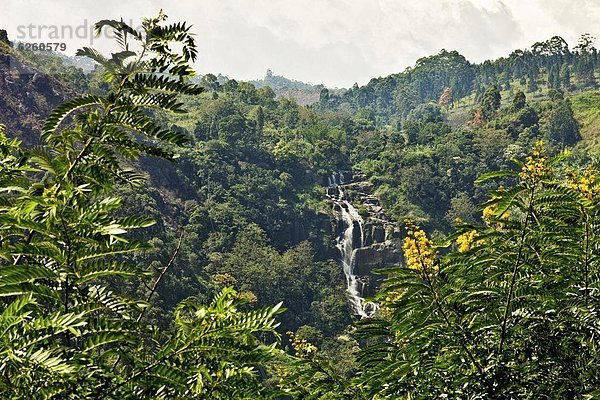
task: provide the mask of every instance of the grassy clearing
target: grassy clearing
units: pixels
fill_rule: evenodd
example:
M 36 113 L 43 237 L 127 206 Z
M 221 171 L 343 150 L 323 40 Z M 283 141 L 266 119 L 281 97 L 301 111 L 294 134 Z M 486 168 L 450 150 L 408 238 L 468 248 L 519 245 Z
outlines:
M 582 139 L 580 146 L 595 153 L 600 152 L 600 91 L 590 91 L 576 94 L 571 97 L 572 104 L 576 119 L 580 123 Z

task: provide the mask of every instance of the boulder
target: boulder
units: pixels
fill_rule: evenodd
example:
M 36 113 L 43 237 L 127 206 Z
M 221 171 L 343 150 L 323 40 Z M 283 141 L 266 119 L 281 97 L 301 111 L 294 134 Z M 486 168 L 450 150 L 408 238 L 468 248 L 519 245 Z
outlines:
M 355 250 L 353 260 L 354 274 L 360 276 L 366 276 L 371 274 L 373 269 L 390 267 L 401 262 L 401 251 L 397 247 L 390 243 L 378 243 Z
M 367 204 L 375 206 L 379 206 L 380 204 L 379 200 L 376 198 L 372 196 L 366 196 L 363 201 L 365 205 L 366 204 Z
M 372 192 L 373 186 L 370 182 L 366 181 L 359 181 L 361 182 L 356 182 L 350 183 L 344 186 L 350 190 L 357 192 L 361 194 L 369 194 Z
M 379 225 L 374 225 L 372 229 L 372 239 L 374 243 L 381 243 L 385 241 L 385 232 L 383 226 Z
M 393 224 L 387 224 L 385 227 L 385 241 L 390 241 L 395 239 L 399 239 L 402 237 L 400 229 L 398 228 Z
M 339 197 L 339 188 L 334 186 L 335 187 L 328 187 L 327 190 L 327 196 L 334 197 Z

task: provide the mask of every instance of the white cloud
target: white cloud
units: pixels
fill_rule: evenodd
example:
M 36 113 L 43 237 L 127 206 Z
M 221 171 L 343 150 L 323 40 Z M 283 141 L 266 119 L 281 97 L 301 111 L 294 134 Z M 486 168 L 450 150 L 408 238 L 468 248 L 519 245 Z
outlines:
M 363 84 L 371 78 L 397 72 L 413 64 L 417 58 L 435 53 L 444 48 L 451 50 L 456 49 L 473 62 L 498 57 L 554 35 L 562 35 L 573 45 L 581 33 L 588 32 L 599 36 L 600 4 L 597 0 L 580 0 L 575 7 L 573 0 L 327 0 L 183 0 L 179 2 L 130 0 L 73 1 L 4 0 L 0 16 L 0 25 L 9 31 L 9 36 L 16 37 L 18 25 L 36 24 L 81 25 L 86 19 L 89 23 L 102 18 L 138 19 L 154 15 L 162 7 L 172 20 L 186 20 L 194 25 L 200 50 L 199 71 L 219 73 L 242 79 L 250 79 L 262 76 L 267 68 L 292 78 L 335 86 L 349 86 L 356 81 Z M 90 43 L 75 39 L 68 42 L 71 49 Z

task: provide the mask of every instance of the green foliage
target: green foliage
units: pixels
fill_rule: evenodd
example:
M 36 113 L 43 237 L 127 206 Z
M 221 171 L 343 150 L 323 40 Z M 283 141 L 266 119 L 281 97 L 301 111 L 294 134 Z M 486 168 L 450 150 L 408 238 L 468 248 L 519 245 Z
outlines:
M 372 340 L 359 357 L 364 374 L 361 381 L 372 398 L 582 398 L 598 388 L 596 346 L 598 263 L 594 250 L 598 245 L 598 178 L 593 170 L 567 173 L 537 150 L 522 166 L 518 182 L 512 187 L 494 191 L 484 209 L 485 226 L 463 225 L 451 239 L 458 239 L 459 248 L 435 260 L 436 269 L 400 267 L 387 271 L 389 275 L 378 297 L 389 311 L 384 318 L 365 321 L 360 328 L 360 337 Z M 418 251 L 404 254 L 410 266 L 426 257 L 425 246 Z M 499 177 L 508 173 L 495 173 L 487 177 Z
M 282 391 L 295 398 L 304 399 L 334 400 L 350 398 L 355 399 L 367 399 L 366 394 L 358 384 L 357 380 L 353 379 L 356 366 L 353 362 L 359 344 L 347 335 L 342 335 L 329 342 L 334 344 L 324 351 L 320 349 L 304 337 L 301 329 L 295 334 L 288 332 L 291 336 L 291 345 L 294 355 L 292 359 L 276 364 L 276 369 Z
M 547 136 L 550 141 L 557 144 L 562 147 L 571 146 L 577 143 L 581 138 L 579 130 L 579 124 L 574 116 L 570 101 L 568 99 L 555 102 L 554 107 L 550 115 L 547 127 Z
M 569 146 L 595 135 L 598 104 L 592 93 L 572 97 L 564 92 L 595 86 L 596 51 L 587 35 L 572 52 L 559 36 L 496 61 L 473 65 L 454 51 L 420 59 L 414 68 L 342 92 L 304 85 L 270 74 L 257 86 L 208 74 L 191 84 L 196 50 L 187 24 L 166 24 L 163 13 L 136 30 L 120 21 L 101 21 L 96 29 L 112 29 L 120 49 L 109 57 L 87 47 L 79 52 L 99 65 L 88 78 L 51 58 L 23 55 L 45 72 L 57 68 L 59 79 L 86 93 L 56 108 L 43 125 L 42 147 L 29 149 L 0 133 L 0 392 L 6 398 L 196 398 L 200 399 L 261 398 L 580 398 L 597 393 L 597 179 L 594 170 L 570 171 L 536 153 L 518 172 L 484 172 L 508 169 L 510 159 L 524 158 L 527 148 L 545 134 L 553 151 Z M 409 216 L 439 237 L 457 224 L 458 231 L 426 254 L 435 268 L 394 268 L 377 297 L 383 307 L 378 317 L 359 323 L 358 334 L 352 327 L 339 267 L 332 260 L 328 215 L 324 201 L 323 176 L 355 167 L 365 172 L 387 213 L 399 220 Z M 296 89 L 318 95 L 320 103 L 305 108 L 287 96 L 297 97 Z M 286 354 L 274 349 L 281 331 L 298 330 Z M 468 124 L 469 108 L 479 104 L 481 120 Z M 499 178 L 506 187 L 484 194 L 494 187 L 489 178 Z M 407 265 L 419 265 L 411 252 L 405 251 Z M 482 218 L 474 206 L 487 199 Z M 527 102 L 522 90 L 526 87 L 534 93 Z M 151 188 L 140 188 L 146 176 Z M 178 161 L 175 165 L 149 156 Z M 357 207 L 366 218 L 367 207 Z
M 341 94 L 332 94 L 326 89 L 322 90 L 317 107 L 321 109 L 350 109 L 356 112 L 365 108 L 376 116 L 378 127 L 393 123 L 397 119 L 405 119 L 412 109 L 421 104 L 438 101 L 444 93 L 451 91 L 454 109 L 472 105 L 481 101 L 487 88 L 494 85 L 509 92 L 518 82 L 521 90 L 526 90 L 531 93 L 543 92 L 548 88 L 571 90 L 584 90 L 597 85 L 594 72 L 597 67 L 597 51 L 593 45 L 595 39 L 588 34 L 584 34 L 577 45 L 570 49 L 568 43 L 561 37 L 555 36 L 545 41 L 535 43 L 528 49 L 514 51 L 507 57 L 485 61 L 479 64 L 470 64 L 460 53 L 442 50 L 439 54 L 417 60 L 416 65 L 400 73 L 373 79 L 365 86 L 356 86 Z
M 204 306 L 192 301 L 182 302 L 175 310 L 174 333 L 165 340 L 159 336 L 151 339 L 150 344 L 134 361 L 133 367 L 124 367 L 130 372 L 126 379 L 109 384 L 99 391 L 99 395 L 120 398 L 137 398 L 160 399 L 178 398 L 199 399 L 242 399 L 267 398 L 266 390 L 260 386 L 255 377 L 255 366 L 263 364 L 274 357 L 276 350 L 274 345 L 264 345 L 257 339 L 256 334 L 271 334 L 277 338 L 275 317 L 280 311 L 281 303 L 276 306 L 247 312 L 239 311 L 245 303 L 232 288 L 226 288 L 216 296 L 210 305 Z
M 523 91 L 519 91 L 517 92 L 516 92 L 514 97 L 513 100 L 513 106 L 514 110 L 520 110 L 524 108 L 526 104 L 526 98 L 525 93 L 521 92 Z
M 491 119 L 500 107 L 501 103 L 501 97 L 500 93 L 494 84 L 486 89 L 482 99 L 481 104 L 482 110 L 486 119 L 487 120 Z
M 582 138 L 582 146 L 588 148 L 595 152 L 597 152 L 600 136 L 599 138 L 598 132 L 600 132 L 600 95 L 596 92 L 584 92 L 570 98 L 575 117 L 580 124 L 580 131 Z
M 259 304 L 272 304 L 284 301 L 288 310 L 281 318 L 284 332 L 305 324 L 313 325 L 330 336 L 344 329 L 350 322 L 343 285 L 337 265 L 323 262 L 316 262 L 313 250 L 308 242 L 303 242 L 281 254 L 267 244 L 267 239 L 259 227 L 251 224 L 239 232 L 231 251 L 220 258 L 215 254 L 213 264 L 208 267 L 213 274 L 233 276 L 237 288 L 243 292 L 250 293 Z
M 409 68 L 405 72 L 382 78 L 374 78 L 366 86 L 360 87 L 356 86 L 350 89 L 341 96 L 335 95 L 331 96 L 328 92 L 322 92 L 320 107 L 335 108 L 347 105 L 356 110 L 367 108 L 376 115 L 378 121 L 389 122 L 392 116 L 406 117 L 417 105 L 429 102 L 437 102 L 445 88 L 450 88 L 454 100 L 462 98 L 469 94 L 473 88 L 474 68 L 464 57 L 455 51 L 442 50 L 439 54 L 419 59 L 414 68 Z
M 19 141 L 7 139 L 0 131 L 0 154 L 2 173 L 0 180 L 0 343 L 0 393 L 6 398 L 261 398 L 264 390 L 257 386 L 254 368 L 274 356 L 274 346 L 261 345 L 256 334 L 268 335 L 277 340 L 275 317 L 281 305 L 246 312 L 235 291 L 226 287 L 207 308 L 189 300 L 177 307 L 172 331 L 155 332 L 141 320 L 147 304 L 111 289 L 111 281 L 137 277 L 147 281 L 154 272 L 127 261 L 127 255 L 148 248 L 148 244 L 127 236 L 129 231 L 151 226 L 153 221 L 145 217 L 117 214 L 122 200 L 111 195 L 117 183 L 138 184 L 142 177 L 121 160 L 135 160 L 141 155 L 156 155 L 173 159 L 176 147 L 187 141 L 182 132 L 163 128 L 153 116 L 152 110 L 180 113 L 185 111 L 178 99 L 183 94 L 198 94 L 202 89 L 186 81 L 194 74 L 188 64 L 196 58 L 194 41 L 186 24 L 162 25 L 166 18 L 161 12 L 158 18 L 144 20 L 140 32 L 119 21 L 100 21 L 96 30 L 111 27 L 121 50 L 107 59 L 91 48 L 80 51 L 103 65 L 110 90 L 105 96 L 85 95 L 59 106 L 46 120 L 42 135 L 44 146 L 38 149 L 22 149 Z M 151 284 L 156 287 L 171 264 L 165 264 Z M 180 45 L 176 53 L 170 47 Z

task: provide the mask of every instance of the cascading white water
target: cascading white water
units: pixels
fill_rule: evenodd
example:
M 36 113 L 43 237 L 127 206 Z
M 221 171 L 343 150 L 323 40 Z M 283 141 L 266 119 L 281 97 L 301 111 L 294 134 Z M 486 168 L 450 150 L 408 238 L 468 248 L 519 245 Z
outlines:
M 339 208 L 339 218 L 343 223 L 344 227 L 341 233 L 336 240 L 336 247 L 339 249 L 341 257 L 340 261 L 347 283 L 347 290 L 351 306 L 354 313 L 362 318 L 370 317 L 378 309 L 378 305 L 370 302 L 366 302 L 362 295 L 364 283 L 360 281 L 354 273 L 354 260 L 356 249 L 363 247 L 363 219 L 353 205 L 345 198 L 345 194 L 341 185 L 344 184 L 343 179 L 343 174 L 334 174 L 328 178 L 329 187 L 335 190 L 335 194 L 329 196 Z M 359 232 L 354 233 L 357 227 Z

